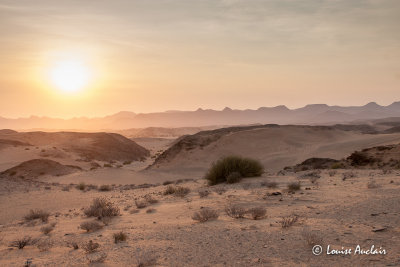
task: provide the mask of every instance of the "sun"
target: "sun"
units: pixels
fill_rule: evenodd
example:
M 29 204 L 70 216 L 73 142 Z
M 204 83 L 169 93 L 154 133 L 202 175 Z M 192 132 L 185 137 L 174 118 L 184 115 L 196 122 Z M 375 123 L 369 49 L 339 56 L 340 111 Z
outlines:
M 79 91 L 88 85 L 91 77 L 91 73 L 89 68 L 82 62 L 78 60 L 64 60 L 56 63 L 51 69 L 50 74 L 50 78 L 55 87 L 61 91 L 70 93 Z

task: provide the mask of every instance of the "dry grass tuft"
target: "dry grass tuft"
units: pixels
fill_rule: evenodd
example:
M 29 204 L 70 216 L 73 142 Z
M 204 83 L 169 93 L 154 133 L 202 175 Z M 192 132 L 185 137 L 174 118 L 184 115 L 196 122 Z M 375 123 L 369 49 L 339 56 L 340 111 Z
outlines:
M 52 224 L 44 226 L 39 230 L 44 234 L 47 235 L 54 230 L 54 228 L 56 224 L 54 223 L 52 223 Z
M 377 181 L 373 180 L 367 183 L 367 188 L 370 189 L 375 189 L 380 187 L 380 185 L 375 182 Z
M 293 192 L 297 191 L 301 189 L 301 185 L 300 182 L 292 182 L 288 184 L 287 187 L 289 191 L 289 192 Z
M 48 222 L 48 219 L 50 215 L 51 214 L 47 212 L 39 209 L 35 209 L 37 210 L 30 210 L 30 213 L 25 216 L 24 218 L 26 221 L 30 221 L 34 220 L 39 219 L 43 222 Z
M 99 244 L 94 242 L 91 239 L 89 242 L 85 243 L 83 243 L 81 247 L 82 247 L 82 250 L 83 248 L 85 252 L 89 254 L 90 253 L 94 253 L 100 246 Z
M 264 218 L 266 214 L 266 209 L 263 207 L 254 207 L 249 209 L 248 212 L 253 220 L 256 220 Z
M 210 193 L 208 190 L 199 190 L 198 193 L 201 199 L 202 198 L 207 197 Z
M 120 215 L 120 210 L 118 207 L 114 206 L 114 204 L 105 198 L 98 198 L 94 199 L 90 207 L 84 210 L 84 214 L 89 217 L 96 217 L 100 218 L 107 217 L 112 217 Z
M 109 185 L 101 185 L 98 190 L 101 191 L 105 192 L 106 191 L 111 191 L 112 189 L 113 188 Z
M 136 256 L 136 266 L 139 267 L 144 267 L 153 266 L 157 264 L 157 258 L 154 254 L 154 253 L 146 251 L 140 251 Z
M 136 199 L 135 204 L 138 209 L 142 209 L 147 207 L 149 203 L 145 200 L 137 200 Z
M 219 217 L 218 212 L 210 208 L 204 208 L 197 212 L 193 214 L 192 219 L 201 222 L 206 222 L 211 220 L 215 220 Z
M 12 241 L 9 246 L 11 247 L 15 247 L 19 249 L 23 249 L 23 248 L 28 245 L 32 245 L 36 242 L 29 236 L 25 236 L 25 237 Z
M 291 215 L 286 217 L 285 218 L 284 216 L 280 222 L 282 228 L 286 229 L 290 227 L 296 223 L 299 217 L 296 215 Z
M 90 221 L 88 222 L 84 222 L 80 224 L 80 228 L 84 230 L 86 230 L 86 232 L 94 232 L 99 230 L 103 228 L 103 225 L 99 223 L 96 221 Z
M 119 231 L 121 232 L 115 233 L 113 234 L 114 242 L 115 243 L 123 242 L 127 240 L 127 234 L 123 233 L 125 232 Z
M 302 236 L 306 242 L 308 246 L 313 247 L 316 245 L 323 245 L 323 238 L 317 233 L 306 228 L 304 228 L 302 232 Z
M 231 204 L 227 206 L 226 205 L 225 210 L 226 214 L 231 217 L 236 219 L 243 218 L 244 218 L 245 214 L 246 214 L 246 210 L 242 207 L 239 205 L 235 204 Z

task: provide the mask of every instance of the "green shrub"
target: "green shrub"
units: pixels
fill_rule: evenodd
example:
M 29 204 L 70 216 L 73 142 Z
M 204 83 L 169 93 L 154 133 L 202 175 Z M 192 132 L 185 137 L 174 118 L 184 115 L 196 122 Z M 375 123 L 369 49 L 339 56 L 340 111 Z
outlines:
M 258 161 L 250 158 L 246 158 L 237 156 L 228 156 L 217 161 L 213 163 L 211 167 L 208 171 L 205 177 L 208 181 L 210 185 L 214 185 L 220 183 L 227 182 L 228 176 L 232 175 L 230 178 L 230 182 L 234 181 L 237 177 L 237 174 L 233 175 L 232 173 L 238 173 L 242 178 L 261 176 L 264 170 L 262 164 Z
M 227 183 L 229 183 L 230 184 L 239 182 L 242 178 L 241 174 L 238 172 L 233 172 L 229 174 L 226 178 Z

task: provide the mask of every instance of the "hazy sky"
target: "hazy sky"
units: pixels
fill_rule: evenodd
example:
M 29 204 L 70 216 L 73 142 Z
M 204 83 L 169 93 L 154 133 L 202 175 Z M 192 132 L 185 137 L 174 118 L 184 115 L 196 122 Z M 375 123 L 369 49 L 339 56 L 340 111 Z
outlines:
M 292 108 L 311 103 L 322 103 L 344 105 L 358 105 L 373 101 L 386 105 L 400 99 L 400 0 L 111 0 L 0 0 L 0 116 L 11 117 L 42 115 L 61 117 L 84 116 L 100 116 L 124 110 L 143 112 L 171 110 L 193 110 L 199 107 L 221 109 L 226 106 L 243 109 L 284 104 Z M 59 90 L 51 81 L 49 74 L 58 63 L 69 59 L 82 62 L 92 75 L 88 84 L 78 92 L 66 93 Z

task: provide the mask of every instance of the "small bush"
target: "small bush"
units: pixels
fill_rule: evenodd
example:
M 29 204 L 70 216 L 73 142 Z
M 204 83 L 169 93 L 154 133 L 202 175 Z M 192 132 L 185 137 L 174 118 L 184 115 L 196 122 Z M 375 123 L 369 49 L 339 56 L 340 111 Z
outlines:
M 103 225 L 95 221 L 92 221 L 88 222 L 84 222 L 80 224 L 80 228 L 84 230 L 86 230 L 86 232 L 92 232 L 97 231 L 103 228 Z
M 125 232 L 119 231 L 121 232 L 115 233 L 113 234 L 114 242 L 115 243 L 117 243 L 122 242 L 127 240 L 127 234 L 123 233 Z
M 249 208 L 248 212 L 253 220 L 256 220 L 264 218 L 266 214 L 266 209 L 263 207 L 255 207 L 250 209 Z
M 153 253 L 145 251 L 140 251 L 136 256 L 136 266 L 138 267 L 142 267 L 155 266 L 157 263 L 157 258 Z
M 99 191 L 111 191 L 112 189 L 110 185 L 102 185 L 99 187 Z
M 199 193 L 200 198 L 202 198 L 206 197 L 211 193 L 207 190 L 199 190 L 198 195 Z
M 175 196 L 183 198 L 184 197 L 188 194 L 190 193 L 190 189 L 187 187 L 177 186 L 174 193 Z
M 162 193 L 165 195 L 170 195 L 175 193 L 176 189 L 176 187 L 172 185 L 168 185 L 164 192 Z
M 150 204 L 155 204 L 159 202 L 160 201 L 156 199 L 152 196 L 148 194 L 149 195 L 145 195 L 144 199 Z
M 28 245 L 32 245 L 34 242 L 30 236 L 26 236 L 20 239 L 14 240 L 16 241 L 11 242 L 9 246 L 11 247 L 15 247 L 19 249 L 23 249 L 24 247 Z
M 83 182 L 79 183 L 76 187 L 76 189 L 83 191 L 87 188 L 86 184 Z
M 302 232 L 302 236 L 309 247 L 313 247 L 316 245 L 323 245 L 323 239 L 320 235 L 315 232 L 308 230 L 310 229 L 304 228 Z
M 54 242 L 51 239 L 47 238 L 49 239 L 44 239 L 40 240 L 36 243 L 36 247 L 42 252 L 47 251 L 54 246 Z
M 31 221 L 36 219 L 40 219 L 43 222 L 47 222 L 50 215 L 51 214 L 47 212 L 39 209 L 35 209 L 37 210 L 30 210 L 30 213 L 25 216 L 24 219 L 27 221 Z
M 192 219 L 200 222 L 204 222 L 212 220 L 216 220 L 219 217 L 218 212 L 210 208 L 204 208 L 197 212 L 193 214 Z
M 147 207 L 148 206 L 148 202 L 144 200 L 138 200 L 134 202 L 136 203 L 135 204 L 138 209 L 142 209 Z
M 81 247 L 83 248 L 86 253 L 92 253 L 96 251 L 97 251 L 97 250 L 100 246 L 99 244 L 94 242 L 91 239 L 89 242 L 85 243 L 83 243 Z
M 355 178 L 356 176 L 356 174 L 355 173 L 350 171 L 351 172 L 346 172 L 342 174 L 342 180 L 344 181 L 350 178 Z
M 66 244 L 68 245 L 66 246 L 71 247 L 75 250 L 79 249 L 79 244 L 75 241 L 71 241 Z
M 289 191 L 292 192 L 297 191 L 301 189 L 301 185 L 300 182 L 291 182 L 293 183 L 289 183 L 288 186 L 287 185 Z
M 162 183 L 164 184 L 162 185 L 166 185 L 173 184 L 173 182 L 171 181 L 166 181 Z
M 243 218 L 244 218 L 245 214 L 246 214 L 246 210 L 242 207 L 238 205 L 235 205 L 231 204 L 227 206 L 226 205 L 225 210 L 226 214 L 231 217 L 236 219 Z
M 291 216 L 283 217 L 280 222 L 282 228 L 288 228 L 293 225 L 293 224 L 297 222 L 298 218 L 298 216 L 296 215 L 289 215 Z
M 93 253 L 86 255 L 86 257 L 90 263 L 103 263 L 107 257 L 107 254 L 104 252 L 95 252 L 97 253 Z
M 210 185 L 214 185 L 220 183 L 227 182 L 227 179 L 230 174 L 236 172 L 240 174 L 240 177 L 246 178 L 247 177 L 252 177 L 259 176 L 263 173 L 264 169 L 261 163 L 254 159 L 246 158 L 235 156 L 230 156 L 223 158 L 212 164 L 211 168 L 210 168 L 204 178 L 207 179 Z
M 146 213 L 154 213 L 156 210 L 157 209 L 151 208 L 150 208 L 146 210 Z
M 89 217 L 96 217 L 100 218 L 105 217 L 112 217 L 120 215 L 120 211 L 118 207 L 114 206 L 114 204 L 106 199 L 107 198 L 97 198 L 95 199 L 94 199 L 90 207 L 84 210 L 84 214 Z
M 49 224 L 51 225 L 43 226 L 40 230 L 43 234 L 47 235 L 54 230 L 55 224 Z

